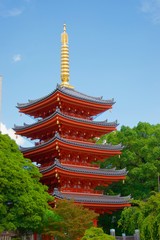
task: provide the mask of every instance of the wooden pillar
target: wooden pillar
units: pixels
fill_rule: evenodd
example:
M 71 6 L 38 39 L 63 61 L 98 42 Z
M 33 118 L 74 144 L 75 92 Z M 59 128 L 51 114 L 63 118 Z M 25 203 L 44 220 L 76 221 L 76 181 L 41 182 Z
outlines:
M 96 219 L 94 219 L 93 222 L 93 226 L 96 227 L 97 227 L 98 220 Z
M 37 240 L 37 233 L 34 233 L 33 235 L 33 239 L 36 240 Z

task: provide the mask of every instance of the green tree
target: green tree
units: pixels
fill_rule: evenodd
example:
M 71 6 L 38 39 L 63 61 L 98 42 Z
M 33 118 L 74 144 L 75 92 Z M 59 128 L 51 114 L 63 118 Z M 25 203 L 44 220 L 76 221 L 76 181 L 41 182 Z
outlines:
M 121 218 L 119 221 L 119 226 L 125 231 L 130 234 L 134 234 L 133 233 L 136 228 L 140 229 L 140 233 L 141 237 L 142 240 L 151 240 L 160 239 L 160 193 L 155 193 L 155 194 L 150 197 L 149 197 L 147 201 L 142 201 L 136 200 L 138 201 L 133 201 L 132 206 L 133 207 L 127 208 L 126 207 L 122 213 Z
M 122 143 L 124 148 L 120 157 L 116 156 L 106 160 L 102 165 L 102 167 L 115 167 L 118 169 L 127 168 L 128 172 L 125 185 L 121 182 L 113 184 L 105 190 L 108 193 L 114 194 L 121 192 L 122 195 L 127 195 L 131 194 L 134 199 L 144 199 L 150 196 L 150 191 L 157 191 L 158 185 L 158 174 L 160 171 L 160 124 L 153 125 L 146 123 L 139 122 L 137 126 L 133 128 L 122 126 L 120 131 L 114 132 L 111 133 L 102 137 L 99 142 L 103 142 L 105 140 L 109 143 L 115 144 Z
M 45 215 L 50 211 L 49 208 L 48 201 L 54 200 L 47 192 L 47 188 L 39 182 L 41 175 L 37 167 L 33 165 L 29 159 L 25 159 L 19 150 L 15 142 L 6 135 L 0 134 L 0 232 L 7 230 L 17 230 L 20 232 L 37 231 L 42 227 Z
M 108 188 L 102 188 L 106 194 L 119 194 L 120 192 L 122 196 L 131 194 L 132 198 L 138 200 L 147 199 L 150 195 L 152 191 L 158 191 L 158 175 L 160 172 L 160 124 L 154 125 L 147 123 L 138 122 L 138 125 L 132 128 L 126 126 L 122 126 L 120 130 L 106 135 L 101 138 L 97 143 L 102 143 L 104 140 L 108 143 L 117 144 L 121 143 L 124 147 L 121 156 L 117 156 L 107 159 L 102 164 L 101 162 L 101 167 L 106 168 L 111 168 L 116 167 L 117 169 L 121 169 L 126 168 L 128 172 L 125 183 L 121 182 L 111 184 Z M 115 228 L 117 233 L 120 234 L 122 233 L 122 229 L 117 223 L 121 212 L 116 212 L 111 216 L 107 214 L 100 216 L 100 226 L 103 226 L 105 230 L 111 228 Z M 132 229 L 132 234 L 135 229 Z M 132 227 L 135 228 L 135 226 Z
M 76 205 L 73 201 L 65 200 L 59 200 L 61 201 L 57 201 L 55 210 L 54 211 L 59 217 L 59 221 L 51 221 L 45 230 L 45 233 L 48 235 L 53 236 L 58 238 L 58 240 L 64 240 L 62 239 L 69 240 L 75 240 L 82 237 L 84 234 L 85 230 L 93 225 L 93 219 L 95 219 L 98 215 L 92 211 L 86 208 L 85 208 L 81 205 Z
M 123 233 L 121 228 L 118 225 L 118 221 L 120 218 L 122 210 L 118 210 L 120 211 L 113 212 L 112 214 L 108 214 L 106 213 L 99 216 L 98 221 L 98 225 L 99 227 L 103 227 L 105 233 L 111 232 L 110 231 L 110 229 L 116 229 L 116 233 L 117 235 L 121 235 Z
M 91 227 L 91 228 L 86 230 L 84 235 L 82 239 L 83 240 L 115 240 L 115 237 L 109 235 L 104 233 L 102 229 L 101 228 Z

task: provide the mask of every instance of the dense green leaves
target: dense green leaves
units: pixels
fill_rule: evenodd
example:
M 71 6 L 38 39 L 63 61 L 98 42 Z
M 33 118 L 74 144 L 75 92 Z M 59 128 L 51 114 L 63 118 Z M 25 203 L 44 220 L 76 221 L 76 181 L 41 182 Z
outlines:
M 127 195 L 131 194 L 134 199 L 144 199 L 150 196 L 150 191 L 157 191 L 158 187 L 158 174 L 160 171 L 160 124 L 155 125 L 151 125 L 148 123 L 144 123 L 140 122 L 136 127 L 132 128 L 123 126 L 119 131 L 106 135 L 100 140 L 102 142 L 105 138 L 108 143 L 116 144 L 121 143 L 124 147 L 120 158 L 116 156 L 106 160 L 102 165 L 104 167 L 117 167 L 117 169 L 127 168 L 128 174 L 125 184 L 119 183 L 114 184 L 109 188 L 105 191 L 112 193 L 122 193 L 122 195 Z
M 115 240 L 115 237 L 109 235 L 104 233 L 102 229 L 100 228 L 91 227 L 91 228 L 86 230 L 85 233 L 84 238 L 83 236 L 82 240 Z
M 123 230 L 131 234 L 133 233 L 136 228 L 140 228 L 141 238 L 143 240 L 151 240 L 160 239 L 160 193 L 156 193 L 150 197 L 147 201 L 133 201 L 132 206 L 132 207 L 124 209 L 122 213 L 121 218 L 119 221 L 119 225 L 123 228 Z
M 41 175 L 36 167 L 32 164 L 30 160 L 24 158 L 14 141 L 10 139 L 7 135 L 0 135 L 0 232 L 6 230 L 15 230 L 17 229 L 22 232 L 38 230 L 43 223 L 43 219 L 49 206 L 47 202 L 53 198 L 46 192 L 47 188 L 39 182 Z
M 131 194 L 132 198 L 138 200 L 133 202 L 136 206 L 129 208 L 125 209 L 122 213 L 120 223 L 118 228 L 117 222 L 120 217 L 119 213 L 115 213 L 111 216 L 105 215 L 100 217 L 100 225 L 105 227 L 106 230 L 109 225 L 109 228 L 116 228 L 116 232 L 119 234 L 124 230 L 129 234 L 133 234 L 135 229 L 140 228 L 142 235 L 147 235 L 145 236 L 147 237 L 142 239 L 160 239 L 159 235 L 152 237 L 152 231 L 156 232 L 160 231 L 160 225 L 159 221 L 160 217 L 158 213 L 159 206 L 157 206 L 157 215 L 156 212 L 156 208 L 152 208 L 148 212 L 149 204 L 153 206 L 152 202 L 154 197 L 150 197 L 152 193 L 158 191 L 158 178 L 160 171 L 160 124 L 154 125 L 147 123 L 139 122 L 137 126 L 132 128 L 126 126 L 122 126 L 120 130 L 104 136 L 99 140 L 99 143 L 105 140 L 109 143 L 116 144 L 122 143 L 124 147 L 121 156 L 116 156 L 106 160 L 101 166 L 109 168 L 116 167 L 117 169 L 121 169 L 126 168 L 128 171 L 127 177 L 124 184 L 120 182 L 113 184 L 111 184 L 108 188 L 104 188 L 104 192 L 108 194 L 114 194 L 121 193 L 122 196 Z M 146 202 L 149 197 L 149 199 L 146 204 Z M 149 224 L 150 221 L 153 224 Z

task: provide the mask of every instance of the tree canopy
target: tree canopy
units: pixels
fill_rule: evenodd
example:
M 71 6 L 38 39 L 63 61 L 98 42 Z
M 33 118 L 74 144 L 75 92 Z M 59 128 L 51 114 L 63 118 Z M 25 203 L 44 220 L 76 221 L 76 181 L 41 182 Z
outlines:
M 83 207 L 83 206 L 78 204 L 76 205 L 73 201 L 65 200 L 60 200 L 56 202 L 56 208 L 54 208 L 54 212 L 59 216 L 59 221 L 50 221 L 48 225 L 45 230 L 45 233 L 48 235 L 57 237 L 60 240 L 64 240 L 62 239 L 69 240 L 75 240 L 82 237 L 84 234 L 85 230 L 93 225 L 93 219 L 95 219 L 98 215 L 94 212 L 93 211 Z
M 131 194 L 131 197 L 136 200 L 144 200 L 146 201 L 154 191 L 158 191 L 158 178 L 160 171 L 160 124 L 154 125 L 148 124 L 150 123 L 139 122 L 138 125 L 132 128 L 126 126 L 122 126 L 120 130 L 109 134 L 102 137 L 98 142 L 99 143 L 105 142 L 114 144 L 118 144 L 120 143 L 124 146 L 122 152 L 121 156 L 115 156 L 104 161 L 104 163 L 101 163 L 101 167 L 105 168 L 111 168 L 116 167 L 117 169 L 121 169 L 126 168 L 128 172 L 125 183 L 121 182 L 111 184 L 108 188 L 103 188 L 105 193 L 110 194 L 119 194 L 119 193 L 123 196 Z M 105 230 L 109 231 L 109 228 L 116 228 L 116 232 L 121 235 L 122 231 L 122 227 L 117 225 L 118 219 L 120 219 L 121 212 L 117 212 L 110 216 L 106 215 L 100 216 L 100 226 L 104 226 L 105 222 Z M 137 227 L 139 226 L 128 223 L 128 228 L 130 228 L 132 234 Z M 124 214 L 122 219 L 126 218 L 126 222 L 131 219 L 131 215 Z M 134 211 L 129 208 L 124 213 Z M 140 213 L 142 208 L 138 208 Z M 141 202 L 143 205 L 143 201 Z
M 125 184 L 119 183 L 112 184 L 111 187 L 107 188 L 106 191 L 112 193 L 122 193 L 122 195 L 127 195 L 131 194 L 134 199 L 144 199 L 150 196 L 150 191 L 157 191 L 158 187 L 158 174 L 160 171 L 160 124 L 153 125 L 146 123 L 139 122 L 137 126 L 132 128 L 124 126 L 122 126 L 120 130 L 104 136 L 101 138 L 99 142 L 103 142 L 105 139 L 108 143 L 117 144 L 121 143 L 124 147 L 121 156 L 115 156 L 111 158 L 106 160 L 102 165 L 102 167 L 115 167 L 118 169 L 127 168 L 128 172 L 127 178 Z
M 132 207 L 124 209 L 122 213 L 121 218 L 119 221 L 119 226 L 126 232 L 132 234 L 136 228 L 140 229 L 140 233 L 141 237 L 142 240 L 151 240 L 160 239 L 160 193 L 155 193 L 155 194 L 150 197 L 149 197 L 147 201 L 141 201 L 137 200 L 132 202 Z
M 112 235 L 105 234 L 101 228 L 91 227 L 91 228 L 86 230 L 84 235 L 82 239 L 83 240 L 115 240 L 115 237 L 111 236 Z
M 47 187 L 42 185 L 39 181 L 41 176 L 37 167 L 33 165 L 29 159 L 25 159 L 19 150 L 15 142 L 6 135 L 0 134 L 0 232 L 7 230 L 18 230 L 21 232 L 32 231 L 36 231 L 40 228 L 43 223 L 43 219 L 47 211 L 51 211 L 49 209 L 48 201 L 54 200 L 47 192 Z

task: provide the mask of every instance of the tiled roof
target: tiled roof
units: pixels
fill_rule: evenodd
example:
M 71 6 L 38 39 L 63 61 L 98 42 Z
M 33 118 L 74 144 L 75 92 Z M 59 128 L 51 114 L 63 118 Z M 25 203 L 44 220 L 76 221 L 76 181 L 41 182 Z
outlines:
M 84 147 L 90 149 L 99 149 L 112 151 L 113 150 L 117 150 L 121 151 L 123 148 L 124 147 L 120 144 L 116 145 L 108 144 L 109 143 L 103 144 L 97 144 L 84 142 L 76 141 L 65 139 L 60 137 L 59 133 L 56 133 L 54 137 L 48 141 L 36 146 L 30 147 L 28 148 L 20 147 L 20 149 L 23 153 L 26 152 L 36 149 L 43 148 L 45 146 L 47 146 L 53 142 L 57 140 L 60 142 L 74 146 Z
M 120 204 L 129 203 L 129 202 L 131 198 L 130 196 L 122 197 L 119 195 L 114 196 L 106 195 L 98 194 L 100 195 L 87 195 L 86 193 L 84 194 L 65 193 L 60 192 L 57 188 L 55 188 L 53 193 L 53 197 L 54 196 L 59 199 L 64 199 L 71 200 L 71 199 L 77 202 L 84 203 L 91 203 L 108 204 Z
M 28 102 L 26 103 L 17 103 L 17 107 L 20 108 L 26 107 L 32 105 L 50 97 L 51 96 L 57 91 L 58 93 L 58 91 L 68 96 L 70 96 L 78 99 L 85 100 L 91 102 L 95 102 L 103 104 L 108 104 L 113 105 L 115 103 L 113 98 L 109 100 L 103 100 L 102 97 L 94 97 L 86 95 L 77 91 L 76 90 L 65 87 L 61 87 L 60 85 L 57 85 L 57 87 L 54 91 L 47 95 L 41 98 L 34 100 L 28 100 Z
M 106 121 L 108 120 L 102 121 L 94 121 L 86 119 L 79 118 L 67 115 L 62 113 L 58 107 L 55 112 L 49 116 L 44 119 L 42 119 L 32 124 L 26 124 L 25 122 L 23 126 L 20 126 L 14 125 L 14 130 L 22 129 L 31 128 L 34 126 L 42 124 L 44 122 L 48 121 L 50 119 L 54 118 L 54 116 L 58 115 L 63 117 L 67 119 L 79 122 L 83 122 L 83 123 L 96 125 L 107 126 L 113 126 L 117 127 L 118 124 L 117 121 L 111 122 Z
M 31 100 L 29 99 L 27 103 L 17 103 L 17 107 L 20 108 L 26 107 L 31 105 L 35 105 L 34 104 L 42 101 L 43 100 L 48 98 L 54 94 L 57 90 L 56 88 L 55 90 L 43 97 L 33 100 Z
M 73 97 L 75 97 L 79 99 L 91 101 L 91 102 L 94 101 L 92 102 L 102 103 L 106 104 L 106 103 L 110 104 L 114 104 L 114 100 L 113 98 L 109 100 L 103 100 L 103 97 L 95 97 L 89 96 L 85 94 L 79 92 L 73 89 L 62 87 L 59 85 L 58 84 L 58 89 L 63 93 L 67 95 L 69 95 Z
M 115 170 L 115 168 L 111 169 L 102 169 L 98 168 L 98 169 L 93 168 L 81 167 L 76 166 L 76 167 L 71 166 L 67 166 L 60 163 L 58 159 L 56 159 L 54 164 L 48 167 L 43 168 L 39 171 L 42 173 L 48 172 L 52 170 L 53 169 L 58 167 L 58 168 L 69 172 L 82 173 L 98 175 L 105 176 L 123 176 L 127 175 L 127 173 L 126 169 L 119 170 Z

